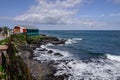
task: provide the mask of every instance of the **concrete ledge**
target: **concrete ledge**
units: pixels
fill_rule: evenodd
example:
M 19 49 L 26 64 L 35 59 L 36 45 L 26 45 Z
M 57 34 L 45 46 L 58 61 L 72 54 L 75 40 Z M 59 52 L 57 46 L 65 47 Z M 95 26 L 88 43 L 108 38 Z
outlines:
M 0 53 L 2 51 L 6 51 L 8 47 L 9 46 L 4 45 L 0 45 Z

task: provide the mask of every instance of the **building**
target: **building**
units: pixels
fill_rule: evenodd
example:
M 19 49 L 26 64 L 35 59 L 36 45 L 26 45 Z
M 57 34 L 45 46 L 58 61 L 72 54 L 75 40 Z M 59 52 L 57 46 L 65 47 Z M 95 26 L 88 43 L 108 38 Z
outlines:
M 27 33 L 28 36 L 34 36 L 39 35 L 39 29 L 32 26 L 15 26 L 13 30 L 13 33 Z
M 27 31 L 25 27 L 19 26 L 15 26 L 13 30 L 13 33 L 26 33 Z

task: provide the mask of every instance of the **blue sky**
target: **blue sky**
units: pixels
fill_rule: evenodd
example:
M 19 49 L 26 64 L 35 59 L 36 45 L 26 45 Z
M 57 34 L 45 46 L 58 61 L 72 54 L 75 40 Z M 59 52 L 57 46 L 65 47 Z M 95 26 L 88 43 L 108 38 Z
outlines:
M 29 25 L 36 26 L 41 29 L 44 30 L 66 30 L 120 30 L 120 0 L 1 0 L 0 5 L 0 26 L 7 26 L 12 28 L 15 25 Z

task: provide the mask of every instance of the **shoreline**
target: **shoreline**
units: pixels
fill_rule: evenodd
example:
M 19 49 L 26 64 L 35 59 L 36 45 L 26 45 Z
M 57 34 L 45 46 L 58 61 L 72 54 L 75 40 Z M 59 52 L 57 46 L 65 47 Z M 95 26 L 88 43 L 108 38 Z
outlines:
M 61 49 L 57 48 L 57 46 L 65 48 L 64 47 L 64 45 L 68 45 L 76 43 L 78 41 L 74 42 L 76 40 L 82 40 L 82 38 L 76 38 L 68 39 L 64 40 L 60 38 L 48 36 L 44 35 L 31 38 L 28 42 L 24 36 L 17 35 L 15 35 L 19 37 L 12 36 L 15 37 L 12 41 L 14 41 L 17 51 L 17 55 L 21 57 L 21 59 L 24 64 L 28 69 L 28 76 L 30 72 L 31 78 L 29 79 L 34 80 L 70 80 L 89 79 L 108 79 L 113 80 L 111 79 L 115 77 L 113 76 L 117 76 L 114 78 L 118 78 L 120 77 L 116 77 L 120 74 L 117 67 L 118 65 L 119 67 L 120 63 L 116 61 L 112 60 L 111 61 L 105 53 L 105 55 L 101 54 L 96 55 L 92 53 L 89 53 L 89 54 L 97 56 L 94 58 L 94 57 L 86 59 L 79 59 L 76 57 L 74 57 L 72 53 L 68 51 L 65 51 Z M 26 71 L 25 69 L 23 70 L 23 69 L 20 71 Z M 21 41 L 23 41 L 23 44 L 21 44 Z M 19 42 L 15 41 L 18 40 L 19 40 Z M 119 64 L 116 66 L 114 65 Z M 116 71 L 115 73 L 113 72 Z M 105 75 L 100 75 L 103 74 Z M 110 75 L 113 74 L 112 76 Z M 108 77 L 105 77 L 106 76 Z
M 114 72 L 113 67 L 116 71 L 117 69 L 117 67 L 114 67 L 114 65 L 118 62 L 116 61 L 112 61 L 105 56 L 100 57 L 100 60 L 99 58 L 84 60 L 79 60 L 71 58 L 68 58 L 64 57 L 64 55 L 58 51 L 59 52 L 54 51 L 54 50 L 47 47 L 45 47 L 45 46 L 53 45 L 49 44 L 49 45 L 46 42 L 46 45 L 45 44 L 41 45 L 36 45 L 36 46 L 31 44 L 30 46 L 33 52 L 31 52 L 31 54 L 29 58 L 31 63 L 29 63 L 30 65 L 31 72 L 33 72 L 32 75 L 35 79 L 36 80 L 70 80 L 89 79 L 108 79 L 112 80 L 113 77 L 114 79 L 114 75 L 120 74 L 118 73 L 120 72 L 116 72 L 113 76 L 110 75 L 112 74 L 109 74 Z M 58 59 L 54 59 L 55 56 L 58 56 Z M 95 74 L 95 72 L 100 73 L 100 74 Z M 113 65 L 112 67 L 110 64 L 114 64 Z M 120 79 L 119 77 L 115 77 L 116 78 Z M 103 76 L 108 76 L 107 78 Z M 103 75 L 99 75 L 101 74 L 105 74 Z M 46 55 L 47 57 L 47 58 L 45 57 Z M 64 51 L 63 53 L 65 54 Z M 63 57 L 65 58 L 60 58 Z M 100 71 L 102 70 L 103 72 Z M 67 41 L 66 39 L 65 41 Z M 91 71 L 92 70 L 94 71 Z M 34 72 L 35 71 L 37 72 Z M 89 77 L 86 77 L 87 76 Z M 100 77 L 97 77 L 98 76 Z
M 43 44 L 46 45 L 44 44 L 50 43 L 56 45 L 61 44 L 65 44 L 65 41 L 67 40 L 59 40 L 58 38 L 54 37 L 50 37 L 50 40 L 43 40 L 45 39 L 41 40 L 39 44 L 29 44 L 26 46 L 21 46 L 21 49 L 18 51 L 22 54 L 19 56 L 21 56 L 25 63 L 28 67 L 30 70 L 30 72 L 33 78 L 33 80 L 63 80 L 69 76 L 65 75 L 57 76 L 53 75 L 55 74 L 57 70 L 54 66 L 55 65 L 54 61 L 52 62 L 53 61 L 49 62 L 43 62 L 43 63 L 38 60 L 32 59 L 35 57 L 34 52 L 34 51 L 36 48 L 40 48 L 39 46 Z M 41 48 L 41 51 L 43 51 L 47 49 Z M 50 52 L 51 51 L 47 52 L 50 53 Z M 40 54 L 42 54 L 41 52 Z M 60 55 L 59 53 L 58 55 Z M 45 42 L 42 42 L 43 41 Z

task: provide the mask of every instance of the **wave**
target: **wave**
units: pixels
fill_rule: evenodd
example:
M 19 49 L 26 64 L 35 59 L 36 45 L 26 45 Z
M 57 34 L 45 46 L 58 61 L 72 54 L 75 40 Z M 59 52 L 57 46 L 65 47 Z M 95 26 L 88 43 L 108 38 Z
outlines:
M 43 62 L 45 61 L 50 62 L 48 61 L 54 60 L 56 64 L 57 65 L 51 64 L 57 68 L 57 69 L 56 73 L 53 75 L 57 76 L 66 74 L 68 77 L 69 78 L 64 80 L 120 80 L 120 56 L 109 54 L 103 53 L 106 52 L 114 52 L 114 50 L 114 49 L 117 50 L 116 53 L 119 52 L 118 47 L 119 46 L 117 46 L 113 48 L 112 47 L 111 48 L 112 44 L 108 42 L 108 44 L 104 46 L 103 46 L 106 40 L 106 38 L 101 41 L 101 39 L 91 40 L 93 39 L 87 40 L 84 37 L 80 38 L 79 34 L 81 34 L 81 32 L 79 30 L 77 33 L 74 31 L 72 32 L 68 32 L 71 33 L 67 36 L 68 35 L 63 35 L 61 36 L 61 32 L 59 36 L 64 37 L 69 37 L 69 39 L 67 38 L 64 39 L 68 41 L 65 42 L 65 46 L 63 45 L 62 47 L 56 46 L 49 48 L 49 46 L 53 46 L 51 44 L 46 46 L 44 45 L 40 47 L 45 48 L 47 48 L 49 50 L 53 50 L 53 52 L 52 54 L 48 54 L 46 50 L 42 55 L 41 52 L 36 53 L 38 54 L 37 58 L 41 61 L 43 60 Z M 73 54 L 68 51 L 62 51 L 58 49 L 69 50 L 74 53 L 75 56 L 73 56 L 71 55 Z M 57 52 L 63 55 L 64 56 L 58 57 L 60 56 L 55 56 L 54 53 L 55 53 Z M 73 60 L 66 62 L 60 62 L 60 60 L 71 60 L 69 59 L 73 59 Z M 91 35 L 86 38 L 93 38 L 91 37 L 97 38 L 97 36 L 95 35 L 93 36 Z M 87 36 L 86 33 L 89 34 L 88 32 L 82 32 L 86 34 L 82 36 Z M 114 40 L 110 40 L 110 42 L 114 42 Z M 52 48 L 59 48 L 57 49 L 50 49 Z M 103 34 L 99 36 L 102 38 L 102 37 Z M 107 38 L 109 42 L 109 37 L 107 37 Z M 70 37 L 74 37 L 75 38 L 70 38 Z M 74 45 L 69 45 L 69 44 L 73 44 Z M 101 53 L 96 53 L 96 52 L 100 52 Z M 85 42 L 85 43 L 83 42 L 84 40 Z M 110 35 L 105 35 L 108 36 Z M 115 42 L 113 45 L 114 46 Z M 109 50 L 112 49 L 113 49 L 113 50 Z M 75 58 L 78 57 L 77 59 Z M 65 32 L 64 30 L 63 32 Z M 105 32 L 104 34 L 106 34 Z M 46 55 L 45 53 L 46 51 Z M 86 59 L 87 57 L 87 61 Z
M 113 60 L 120 61 L 120 56 L 108 54 L 106 54 L 107 58 L 111 60 Z
M 65 51 L 64 51 L 57 49 L 47 48 L 49 47 L 46 47 L 50 45 L 41 45 L 40 48 L 36 48 L 36 50 L 34 52 L 36 57 L 34 57 L 34 59 L 39 60 L 43 61 L 41 62 L 48 61 L 53 61 L 54 59 L 55 62 L 59 60 L 63 60 L 67 58 L 71 58 L 69 57 L 73 55 L 69 53 L 71 52 Z M 43 49 L 47 49 L 44 51 L 40 51 L 38 50 L 42 48 Z M 52 51 L 53 52 L 49 54 L 48 51 Z M 55 55 L 57 52 L 58 56 Z M 42 54 L 41 55 L 41 53 L 42 53 Z
M 81 40 L 83 40 L 83 38 L 71 38 L 73 39 L 69 39 L 64 43 L 67 44 L 71 44 L 76 43 Z
M 98 60 L 99 62 L 98 64 L 95 60 L 95 62 L 85 63 L 81 61 L 72 61 L 67 64 L 67 65 L 64 63 L 59 64 L 57 67 L 58 71 L 55 75 L 55 76 L 60 75 L 61 75 L 65 74 L 70 75 L 68 80 L 81 80 L 79 79 L 86 80 L 117 80 L 119 77 L 120 73 L 119 69 L 120 70 L 119 66 L 120 64 L 120 63 L 117 63 L 113 61 L 112 62 L 108 60 Z
M 55 46 L 53 44 L 49 43 L 47 44 L 45 45 L 47 46 Z
M 120 62 L 118 62 L 114 60 L 113 59 L 115 58 L 115 59 L 119 59 L 120 60 L 119 58 L 116 58 L 116 56 L 114 56 L 114 58 L 113 57 L 113 55 L 112 55 L 112 59 L 111 57 L 111 55 L 107 54 L 107 57 L 111 59 L 98 59 L 100 58 L 96 59 L 93 59 L 89 62 L 85 62 L 81 60 L 79 60 L 73 57 L 71 53 L 68 51 L 62 51 L 58 49 L 52 49 L 47 47 L 47 45 L 41 45 L 41 47 L 40 48 L 36 48 L 36 53 L 34 54 L 38 55 L 33 59 L 41 60 L 39 61 L 44 62 L 54 61 L 56 63 L 60 63 L 56 65 L 52 65 L 57 68 L 57 70 L 55 74 L 53 75 L 58 76 L 63 75 L 65 74 L 69 76 L 67 80 L 120 80 Z M 48 50 L 44 51 L 43 50 L 43 54 L 38 50 L 42 48 L 42 49 L 44 48 Z M 64 56 L 57 56 L 53 55 L 56 53 L 59 53 Z M 51 50 L 54 52 L 51 54 L 46 53 L 50 50 Z M 89 54 L 93 54 L 95 53 L 91 53 Z
M 73 40 L 83 40 L 83 38 L 73 38 Z

